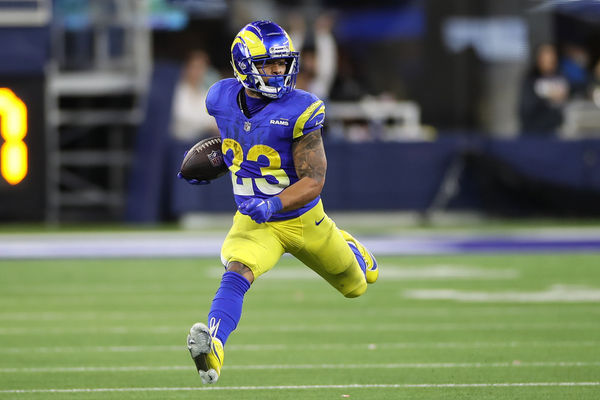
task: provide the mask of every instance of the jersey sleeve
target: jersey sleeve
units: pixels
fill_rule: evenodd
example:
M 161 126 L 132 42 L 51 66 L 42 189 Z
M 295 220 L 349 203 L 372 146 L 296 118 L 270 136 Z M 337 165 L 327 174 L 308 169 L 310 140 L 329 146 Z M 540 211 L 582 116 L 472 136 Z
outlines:
M 293 139 L 296 139 L 315 130 L 322 128 L 325 115 L 325 104 L 315 96 L 311 99 L 314 101 L 308 105 L 296 120 L 293 131 Z

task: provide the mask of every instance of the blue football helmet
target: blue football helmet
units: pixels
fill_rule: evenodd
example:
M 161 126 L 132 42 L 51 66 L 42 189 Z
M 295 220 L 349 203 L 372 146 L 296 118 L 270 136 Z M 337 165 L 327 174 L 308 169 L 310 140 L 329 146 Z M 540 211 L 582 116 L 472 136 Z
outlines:
M 299 68 L 299 52 L 295 51 L 289 35 L 278 25 L 270 21 L 255 21 L 242 28 L 233 41 L 231 49 L 232 63 L 234 73 L 239 82 L 246 88 L 255 91 L 268 98 L 280 98 L 294 89 Z M 287 63 L 284 75 L 268 75 L 264 73 L 263 67 L 267 62 L 282 59 Z

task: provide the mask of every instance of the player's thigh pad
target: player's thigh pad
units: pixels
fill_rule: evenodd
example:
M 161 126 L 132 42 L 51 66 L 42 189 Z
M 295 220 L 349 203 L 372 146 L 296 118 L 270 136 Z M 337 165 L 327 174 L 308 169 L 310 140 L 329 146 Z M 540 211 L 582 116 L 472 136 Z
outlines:
M 221 251 L 221 259 L 225 265 L 233 261 L 237 261 L 242 263 L 250 268 L 256 278 L 271 269 L 275 265 L 282 255 L 284 250 L 281 244 L 267 224 L 259 224 L 253 221 L 249 216 L 236 212 L 233 220 L 233 224 L 223 243 Z
M 345 296 L 354 297 L 363 293 L 366 289 L 366 280 L 354 254 L 332 220 L 324 212 L 322 204 L 320 201 L 316 206 L 301 216 L 303 231 L 304 245 L 300 250 L 292 252 L 292 254 L 320 275 Z

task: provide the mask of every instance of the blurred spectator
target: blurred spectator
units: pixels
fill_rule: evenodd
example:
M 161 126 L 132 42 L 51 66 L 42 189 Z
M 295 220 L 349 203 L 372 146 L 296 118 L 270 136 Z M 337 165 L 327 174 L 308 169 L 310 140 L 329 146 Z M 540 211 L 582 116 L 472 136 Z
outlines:
M 600 106 L 600 58 L 596 63 L 592 71 L 592 76 L 590 81 L 589 92 L 590 97 L 599 108 Z
M 540 135 L 556 133 L 563 122 L 563 107 L 568 98 L 569 92 L 569 85 L 567 80 L 560 72 L 558 68 L 558 58 L 555 46 L 551 44 L 543 44 L 536 48 L 534 65 L 523 81 L 520 95 L 519 114 L 522 134 Z
M 359 101 L 370 92 L 366 89 L 366 80 L 356 64 L 350 56 L 350 54 L 342 49 L 339 55 L 339 65 L 337 77 L 332 88 L 331 99 L 338 101 Z
M 574 43 L 567 43 L 563 48 L 563 52 L 560 63 L 560 69 L 569 83 L 571 98 L 581 98 L 586 97 L 590 81 L 590 75 L 588 70 L 590 62 L 590 56 L 588 51 L 581 45 Z
M 164 178 L 164 187 L 168 188 L 164 206 L 163 219 L 172 219 L 196 210 L 197 195 L 190 188 L 188 184 L 175 178 L 185 152 L 201 139 L 212 136 L 218 136 L 219 132 L 215 120 L 207 112 L 205 102 L 208 91 L 211 85 L 221 78 L 211 66 L 209 56 L 203 51 L 197 50 L 190 53 L 182 70 L 179 81 L 175 89 L 172 110 L 172 116 L 170 142 L 168 150 L 167 166 Z
M 297 80 L 297 87 L 315 94 L 322 100 L 328 100 L 337 70 L 337 45 L 332 32 L 334 23 L 332 15 L 325 13 L 317 17 L 314 23 L 314 30 L 308 34 L 303 16 L 294 13 L 290 19 L 290 37 L 296 49 L 301 51 L 300 66 L 300 70 Z
M 203 138 L 219 134 L 214 119 L 206 111 L 205 101 L 208 90 L 212 84 L 221 79 L 211 67 L 208 55 L 203 51 L 198 51 L 191 52 L 186 62 L 179 82 L 175 90 L 173 105 L 172 136 L 178 141 L 193 143 Z

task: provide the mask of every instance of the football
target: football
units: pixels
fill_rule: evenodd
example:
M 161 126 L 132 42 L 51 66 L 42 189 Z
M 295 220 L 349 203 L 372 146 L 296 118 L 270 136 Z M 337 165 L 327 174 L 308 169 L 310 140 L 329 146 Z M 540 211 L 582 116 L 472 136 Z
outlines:
M 221 147 L 221 138 L 217 136 L 204 139 L 194 145 L 186 154 L 180 168 L 181 175 L 186 179 L 207 180 L 212 180 L 224 175 L 228 170 L 223 158 Z

